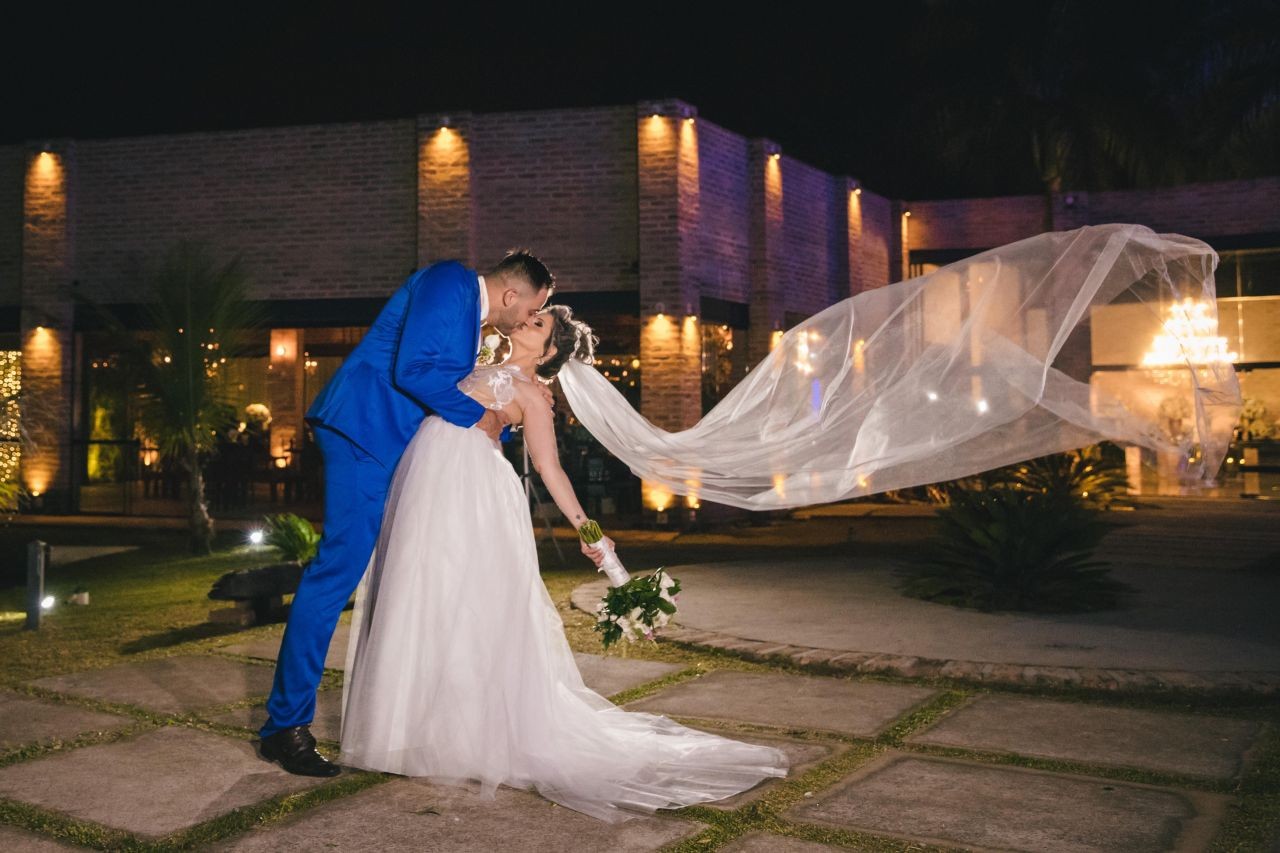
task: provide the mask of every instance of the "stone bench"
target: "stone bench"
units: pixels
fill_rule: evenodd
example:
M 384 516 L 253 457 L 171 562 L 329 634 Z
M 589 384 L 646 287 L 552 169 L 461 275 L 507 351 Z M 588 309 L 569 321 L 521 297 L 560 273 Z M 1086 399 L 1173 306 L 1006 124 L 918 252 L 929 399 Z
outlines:
M 282 596 L 296 592 L 305 566 L 294 560 L 225 573 L 217 579 L 208 594 L 210 599 L 236 602 L 234 607 L 211 609 L 209 622 L 247 626 L 282 620 L 286 612 Z

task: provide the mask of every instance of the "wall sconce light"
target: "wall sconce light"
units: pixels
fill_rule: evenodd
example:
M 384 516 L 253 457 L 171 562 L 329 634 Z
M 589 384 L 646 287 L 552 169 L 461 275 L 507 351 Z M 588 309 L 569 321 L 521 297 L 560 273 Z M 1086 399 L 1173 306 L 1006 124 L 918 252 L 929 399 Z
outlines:
M 905 210 L 904 210 L 903 214 L 902 214 L 904 218 L 910 217 L 912 215 L 911 211 L 909 209 Z
M 652 309 L 655 314 L 660 316 L 666 313 L 666 308 L 664 302 L 657 302 L 653 304 Z
M 852 194 L 856 196 L 861 195 L 862 191 L 862 186 L 859 180 L 854 179 L 849 181 L 849 187 Z
M 774 152 L 769 156 L 775 161 L 780 159 L 780 152 Z
M 443 115 L 440 119 L 441 123 L 440 128 L 442 130 L 448 129 L 451 124 L 451 117 L 448 115 Z
M 685 313 L 687 317 L 696 318 L 696 313 L 693 304 L 686 302 L 685 305 Z

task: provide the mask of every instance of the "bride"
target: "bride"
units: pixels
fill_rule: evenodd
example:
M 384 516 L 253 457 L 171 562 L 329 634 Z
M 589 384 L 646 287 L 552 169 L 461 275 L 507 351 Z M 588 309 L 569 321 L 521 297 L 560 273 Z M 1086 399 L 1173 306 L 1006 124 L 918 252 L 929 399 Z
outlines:
M 612 823 L 670 808 L 726 798 L 788 771 L 788 759 L 780 749 L 741 742 L 686 727 L 664 716 L 622 710 L 583 683 L 556 608 L 541 581 L 530 512 L 520 480 L 498 445 L 479 429 L 460 427 L 432 414 L 423 421 L 396 468 L 374 557 L 358 588 L 344 683 L 340 762 L 346 765 L 479 789 L 480 796 L 493 800 L 498 784 L 535 789 L 549 800 Z M 511 334 L 511 355 L 501 364 L 478 367 L 457 386 L 488 408 L 501 409 L 522 428 L 530 456 L 561 512 L 579 528 L 586 518 L 559 466 L 551 410 L 535 383 L 552 381 L 567 361 L 593 362 L 593 335 L 565 306 L 552 304 Z

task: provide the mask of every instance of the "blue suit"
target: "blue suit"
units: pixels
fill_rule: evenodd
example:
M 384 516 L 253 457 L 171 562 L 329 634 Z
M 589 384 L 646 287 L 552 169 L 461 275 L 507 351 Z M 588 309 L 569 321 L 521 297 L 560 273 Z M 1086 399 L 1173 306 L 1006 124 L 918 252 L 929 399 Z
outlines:
M 261 737 L 313 721 L 317 690 L 328 648 L 339 616 L 362 577 L 376 542 L 390 481 L 398 460 L 429 411 L 458 426 L 471 427 L 484 415 L 485 407 L 458 389 L 456 384 L 474 368 L 481 319 L 478 273 L 450 259 L 415 272 L 391 297 L 361 341 L 315 400 L 306 414 L 324 459 L 326 485 L 323 535 L 315 558 L 307 566 L 293 600 L 280 651 Z M 502 432 L 502 441 L 510 440 L 509 427 Z

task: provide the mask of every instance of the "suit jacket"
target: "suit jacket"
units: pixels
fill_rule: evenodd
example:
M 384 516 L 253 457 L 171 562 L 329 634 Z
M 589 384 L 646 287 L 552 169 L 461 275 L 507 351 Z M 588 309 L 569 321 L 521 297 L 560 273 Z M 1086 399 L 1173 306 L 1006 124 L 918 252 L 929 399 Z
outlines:
M 392 471 L 425 416 L 432 411 L 455 425 L 470 427 L 480 420 L 486 408 L 456 386 L 475 366 L 480 318 L 479 282 L 477 272 L 452 259 L 415 271 L 387 302 L 369 330 L 305 413 L 307 422 L 337 430 Z M 502 433 L 502 441 L 510 440 L 509 425 Z

